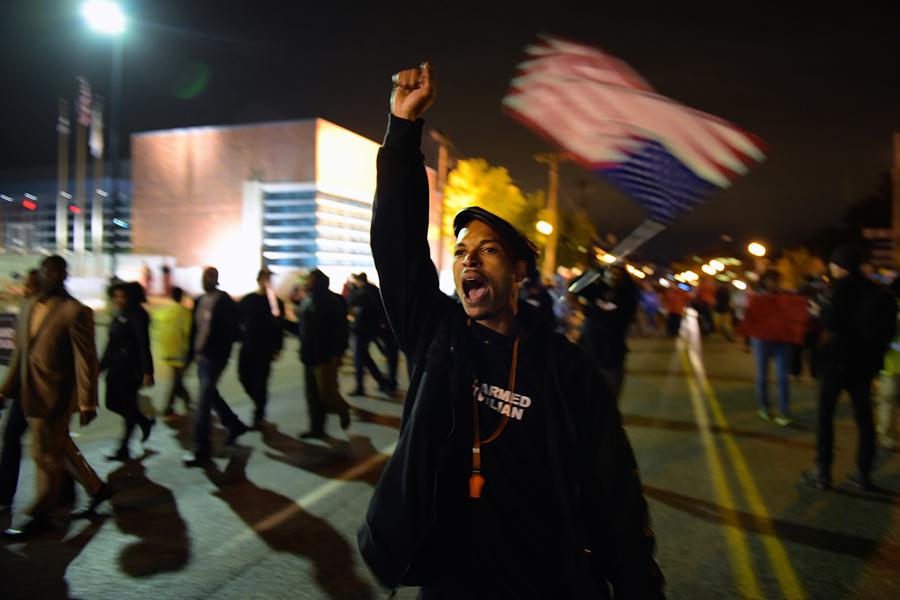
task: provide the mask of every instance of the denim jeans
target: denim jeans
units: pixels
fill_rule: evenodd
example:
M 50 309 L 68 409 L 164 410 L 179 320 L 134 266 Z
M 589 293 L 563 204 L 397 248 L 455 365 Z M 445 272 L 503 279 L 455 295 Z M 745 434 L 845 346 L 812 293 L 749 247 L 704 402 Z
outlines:
M 788 372 L 790 353 L 790 346 L 786 343 L 766 341 L 751 337 L 751 344 L 756 366 L 756 381 L 757 399 L 761 409 L 768 411 L 770 410 L 768 383 L 768 370 L 769 360 L 774 359 L 775 364 L 779 406 L 779 410 L 782 415 L 787 417 L 791 415 L 789 403 L 790 398 Z
M 216 411 L 222 424 L 231 432 L 239 428 L 243 425 L 218 392 L 217 385 L 228 361 L 211 361 L 202 357 L 197 360 L 197 364 L 200 387 L 198 406 L 194 416 L 194 438 L 195 454 L 201 457 L 209 458 L 211 454 L 211 440 L 210 423 L 212 410 Z

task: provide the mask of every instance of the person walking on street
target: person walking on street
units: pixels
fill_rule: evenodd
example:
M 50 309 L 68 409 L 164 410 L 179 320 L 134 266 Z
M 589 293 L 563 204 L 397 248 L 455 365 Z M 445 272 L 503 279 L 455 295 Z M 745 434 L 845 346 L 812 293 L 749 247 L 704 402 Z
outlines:
M 790 346 L 780 337 L 783 333 L 782 315 L 770 307 L 767 298 L 781 293 L 779 271 L 767 270 L 760 278 L 758 291 L 750 300 L 747 311 L 750 320 L 767 322 L 768 327 L 751 333 L 750 342 L 756 368 L 756 395 L 759 408 L 758 413 L 762 420 L 774 420 L 778 425 L 785 426 L 790 425 L 793 421 L 790 408 L 790 385 L 789 372 Z M 775 365 L 779 413 L 773 416 L 769 397 L 769 361 L 774 361 Z M 762 311 L 769 312 L 758 319 L 756 313 Z
M 614 265 L 605 270 L 605 277 L 590 285 L 582 291 L 584 317 L 579 343 L 593 361 L 607 382 L 618 402 L 624 382 L 625 361 L 628 351 L 626 337 L 637 310 L 638 302 L 638 288 L 634 281 L 622 266 Z
M 396 448 L 376 487 L 357 539 L 361 554 L 377 579 L 389 588 L 417 584 L 422 599 L 535 598 L 663 598 L 663 577 L 653 558 L 654 540 L 636 464 L 615 403 L 606 383 L 585 353 L 558 333 L 527 303 L 517 301 L 521 283 L 535 265 L 537 249 L 508 222 L 481 207 L 466 208 L 454 218 L 453 276 L 458 301 L 442 294 L 427 245 L 428 184 L 420 149 L 423 123 L 418 117 L 432 104 L 436 91 L 433 69 L 427 64 L 395 75 L 387 136 L 377 158 L 377 183 L 371 228 L 371 246 L 388 318 L 412 369 Z
M 68 275 L 66 262 L 61 256 L 51 256 L 42 261 L 40 271 L 41 293 L 25 303 L 17 328 L 17 348 L 5 381 L 0 388 L 0 398 L 17 397 L 31 430 L 31 440 L 36 469 L 36 498 L 29 510 L 32 519 L 21 529 L 7 529 L 2 536 L 8 539 L 25 539 L 53 528 L 53 512 L 59 504 L 65 469 L 81 484 L 91 497 L 84 513 L 90 513 L 113 495 L 110 486 L 103 482 L 87 462 L 69 435 L 69 421 L 72 414 L 78 411 L 82 427 L 88 425 L 96 416 L 99 366 L 96 353 L 93 312 L 68 294 L 64 283 Z
M 731 294 L 730 285 L 723 283 L 719 283 L 716 288 L 714 305 L 713 310 L 713 317 L 715 332 L 724 339 L 729 342 L 733 341 L 734 336 L 733 325 L 733 309 L 731 299 Z
M 106 407 L 126 419 L 124 433 L 118 449 L 107 457 L 111 460 L 126 461 L 130 459 L 129 442 L 135 427 L 139 426 L 141 430 L 141 444 L 145 443 L 149 437 L 155 420 L 143 414 L 138 405 L 138 393 L 141 387 L 152 387 L 154 383 L 154 371 L 149 336 L 149 316 L 141 305 L 142 289 L 138 283 L 118 283 L 108 291 L 115 309 L 109 328 L 108 341 L 100 363 L 100 370 L 106 372 Z
M 822 307 L 821 318 L 824 335 L 822 354 L 822 367 L 818 394 L 815 469 L 803 473 L 803 480 L 820 489 L 831 488 L 834 435 L 833 419 L 837 401 L 842 391 L 846 390 L 850 397 L 858 433 L 857 471 L 847 479 L 853 485 L 865 491 L 876 489 L 870 478 L 875 456 L 876 436 L 872 412 L 871 391 L 872 380 L 882 368 L 885 354 L 896 332 L 897 320 L 897 303 L 892 293 L 865 277 L 860 269 L 864 256 L 860 249 L 851 245 L 842 245 L 835 249 L 830 258 L 829 270 L 833 280 L 832 292 Z
M 241 349 L 240 350 L 238 368 L 239 379 L 245 391 L 251 398 L 255 406 L 253 428 L 257 429 L 264 423 L 268 398 L 268 384 L 272 362 L 278 359 L 282 350 L 284 333 L 281 321 L 284 317 L 285 306 L 283 301 L 276 297 L 271 287 L 272 272 L 265 268 L 259 271 L 257 278 L 258 290 L 245 296 L 239 303 Z
M 341 428 L 346 430 L 350 425 L 350 407 L 341 395 L 338 386 L 338 370 L 344 353 L 348 347 L 349 329 L 346 304 L 341 296 L 329 290 L 329 278 L 321 271 L 317 269 L 310 272 L 306 280 L 306 290 L 298 311 L 299 321 L 295 323 L 287 322 L 285 326 L 300 338 L 300 359 L 304 367 L 305 390 L 310 424 L 308 430 L 299 435 L 305 439 L 326 437 L 325 426 L 327 412 L 339 414 Z
M 185 412 L 190 410 L 191 396 L 184 384 L 184 378 L 191 341 L 192 311 L 183 304 L 183 290 L 179 287 L 172 287 L 170 297 L 172 301 L 159 308 L 154 314 L 151 330 L 159 352 L 160 360 L 171 372 L 171 383 L 166 396 L 167 400 L 164 415 L 168 420 L 176 415 L 174 407 L 177 397 L 182 400 Z
M 897 423 L 897 407 L 900 402 L 900 312 L 898 312 L 897 319 L 898 323 L 896 333 L 884 358 L 884 365 L 880 374 L 876 397 L 877 415 L 877 431 L 878 443 L 880 447 L 891 452 L 898 448 Z M 900 276 L 892 282 L 890 287 L 896 298 L 900 298 Z
M 233 445 L 239 436 L 250 429 L 236 416 L 218 391 L 218 382 L 227 365 L 237 335 L 238 321 L 237 305 L 228 294 L 218 288 L 219 271 L 213 267 L 208 267 L 203 271 L 202 283 L 205 293 L 195 300 L 191 350 L 188 363 L 196 359 L 200 386 L 198 404 L 194 417 L 194 453 L 184 456 L 184 465 L 190 467 L 199 466 L 204 467 L 210 464 L 212 452 L 211 431 L 211 413 L 214 409 L 228 431 L 226 442 L 228 446 Z
M 2 445 L 2 453 L 0 453 L 0 514 L 11 512 L 12 504 L 17 490 L 22 452 L 22 438 L 28 427 L 28 423 L 22 408 L 21 400 L 17 397 L 12 397 L 9 403 L 9 411 L 3 432 Z M 40 292 L 40 270 L 33 269 L 27 273 L 24 280 L 23 291 L 23 303 L 18 315 L 23 315 L 25 303 L 29 300 L 35 298 Z M 61 499 L 63 504 L 70 504 L 75 498 L 74 480 L 68 473 L 64 473 L 61 491 Z M 3 403 L 0 399 L 0 409 L 4 408 Z
M 390 394 L 396 389 L 396 381 L 390 381 L 380 370 L 372 358 L 369 351 L 371 343 L 375 341 L 381 332 L 381 328 L 384 317 L 379 289 L 369 282 L 366 273 L 360 273 L 355 275 L 348 302 L 351 313 L 354 317 L 353 326 L 354 338 L 354 362 L 356 381 L 356 386 L 352 395 L 357 396 L 362 396 L 366 395 L 364 384 L 364 374 L 367 369 L 383 393 Z

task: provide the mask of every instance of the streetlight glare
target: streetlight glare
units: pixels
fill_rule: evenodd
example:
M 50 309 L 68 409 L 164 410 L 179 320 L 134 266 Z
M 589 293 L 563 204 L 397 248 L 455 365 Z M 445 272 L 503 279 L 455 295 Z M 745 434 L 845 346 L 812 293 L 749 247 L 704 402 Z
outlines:
M 763 257 L 766 255 L 767 251 L 766 247 L 760 243 L 757 242 L 753 242 L 748 245 L 748 252 L 752 255 L 758 257 Z
M 710 260 L 709 265 L 717 272 L 719 272 L 724 271 L 725 267 L 724 263 L 718 260 Z
M 715 275 L 717 271 L 716 270 L 713 266 L 706 264 L 704 264 L 701 268 L 704 273 L 711 276 Z
M 91 28 L 101 33 L 109 35 L 117 35 L 124 32 L 126 24 L 126 19 L 124 14 L 118 4 L 109 0 L 89 0 L 82 5 L 81 13 Z
M 735 286 L 734 287 L 740 290 L 746 290 L 748 286 L 747 285 L 744 281 L 739 280 L 735 280 L 731 283 Z
M 536 230 L 540 233 L 544 235 L 550 235 L 553 230 L 553 226 L 549 222 L 541 220 L 536 223 Z

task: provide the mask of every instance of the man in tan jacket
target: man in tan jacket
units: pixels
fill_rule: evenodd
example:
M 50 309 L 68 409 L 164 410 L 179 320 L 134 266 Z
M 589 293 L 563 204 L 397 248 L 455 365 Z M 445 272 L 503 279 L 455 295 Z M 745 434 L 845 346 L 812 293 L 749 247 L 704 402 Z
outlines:
M 5 539 L 17 539 L 31 536 L 52 527 L 51 513 L 58 506 L 60 489 L 65 468 L 84 487 L 91 497 L 87 510 L 92 511 L 112 495 L 111 489 L 98 477 L 69 436 L 69 424 L 71 413 L 80 412 L 80 425 L 85 426 L 95 418 L 98 394 L 98 363 L 95 344 L 93 314 L 91 310 L 69 295 L 65 288 L 67 269 L 65 259 L 52 255 L 42 262 L 40 271 L 41 293 L 24 305 L 17 331 L 17 350 L 11 362 L 6 380 L 0 389 L 0 398 L 18 397 L 32 433 L 32 446 L 36 468 L 36 499 L 29 512 L 33 519 L 21 530 L 8 529 L 2 534 Z

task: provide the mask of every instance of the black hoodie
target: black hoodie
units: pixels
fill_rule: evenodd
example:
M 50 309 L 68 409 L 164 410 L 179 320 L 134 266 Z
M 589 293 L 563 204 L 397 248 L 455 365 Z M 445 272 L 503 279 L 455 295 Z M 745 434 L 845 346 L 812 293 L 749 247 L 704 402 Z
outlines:
M 614 401 L 604 381 L 581 350 L 556 333 L 525 304 L 520 304 L 520 362 L 514 387 L 519 397 L 505 395 L 508 356 L 510 341 L 469 322 L 461 306 L 440 292 L 427 241 L 428 186 L 420 147 L 422 120 L 415 123 L 391 117 L 387 136 L 378 156 L 378 178 L 371 232 L 371 243 L 387 317 L 408 360 L 411 376 L 398 443 L 375 490 L 358 541 L 362 555 L 378 579 L 387 586 L 421 585 L 426 598 L 434 591 L 445 597 L 472 598 L 510 596 L 567 598 L 610 597 L 608 585 L 617 598 L 661 599 L 663 577 L 653 558 L 654 540 L 634 458 Z M 519 409 L 499 438 L 483 449 L 484 495 L 479 501 L 468 498 L 473 424 L 473 394 L 480 412 L 483 438 L 493 429 L 489 415 L 505 407 Z

